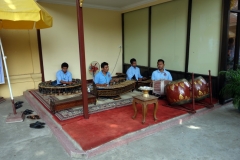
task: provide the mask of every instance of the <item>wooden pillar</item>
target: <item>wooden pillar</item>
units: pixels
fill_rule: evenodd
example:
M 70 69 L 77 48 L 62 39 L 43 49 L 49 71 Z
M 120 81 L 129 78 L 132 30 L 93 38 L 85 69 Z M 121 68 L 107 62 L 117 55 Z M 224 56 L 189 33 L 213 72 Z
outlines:
M 38 48 L 39 54 L 40 66 L 42 77 L 42 82 L 46 81 L 45 80 L 44 71 L 43 59 L 42 52 L 41 37 L 40 31 L 41 30 L 37 29 L 37 36 Z
M 222 11 L 221 34 L 221 42 L 219 60 L 219 67 L 218 65 L 219 70 L 217 71 L 226 71 L 227 69 L 227 54 L 226 54 L 228 51 L 228 39 L 229 21 L 230 16 L 229 12 L 230 6 L 230 1 L 228 0 L 222 0 Z M 219 75 L 218 82 L 218 93 L 219 93 L 221 89 L 225 86 L 225 80 L 226 82 L 225 76 L 221 75 Z M 229 98 L 231 97 L 227 97 L 227 98 L 221 95 L 219 97 L 219 103 L 222 104 L 223 104 L 229 101 L 230 100 Z
M 185 77 L 186 79 L 188 74 L 189 58 L 190 42 L 191 31 L 191 27 L 192 11 L 192 0 L 188 0 L 188 13 L 187 28 L 187 32 L 186 47 L 185 66 Z
M 88 95 L 87 88 L 86 71 L 85 53 L 84 38 L 83 20 L 82 3 L 83 0 L 76 0 L 77 14 L 78 27 L 78 31 L 79 49 L 80 66 L 81 76 L 81 86 L 83 102 L 83 110 L 84 118 L 87 119 L 89 118 L 88 109 Z M 81 2 L 81 7 L 80 5 Z

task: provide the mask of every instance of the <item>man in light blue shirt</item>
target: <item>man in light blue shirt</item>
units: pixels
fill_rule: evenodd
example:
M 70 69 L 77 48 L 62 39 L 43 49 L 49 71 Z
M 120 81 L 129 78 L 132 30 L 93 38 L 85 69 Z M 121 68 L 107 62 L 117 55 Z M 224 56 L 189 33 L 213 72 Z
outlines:
M 109 85 L 109 83 L 112 79 L 111 75 L 108 71 L 109 69 L 108 64 L 107 62 L 103 62 L 102 64 L 101 62 L 101 71 L 96 74 L 94 78 L 94 82 L 96 85 L 97 86 L 105 86 Z
M 161 80 L 167 80 L 172 81 L 172 77 L 170 73 L 169 71 L 168 73 L 168 71 L 164 69 L 165 63 L 164 65 L 164 60 L 160 59 L 159 59 L 157 63 L 158 70 L 157 70 L 152 73 L 152 77 L 150 78 L 154 81 Z
M 127 71 L 126 73 L 127 75 L 127 80 L 135 80 L 139 81 L 137 80 L 141 81 L 143 77 L 140 72 L 140 70 L 137 66 L 137 64 L 136 59 L 133 58 L 130 60 L 131 66 Z
M 72 84 L 72 75 L 68 70 L 69 65 L 65 62 L 63 63 L 62 63 L 61 67 L 62 69 L 57 72 L 56 75 L 57 80 L 55 81 L 57 81 L 57 85 L 65 85 Z

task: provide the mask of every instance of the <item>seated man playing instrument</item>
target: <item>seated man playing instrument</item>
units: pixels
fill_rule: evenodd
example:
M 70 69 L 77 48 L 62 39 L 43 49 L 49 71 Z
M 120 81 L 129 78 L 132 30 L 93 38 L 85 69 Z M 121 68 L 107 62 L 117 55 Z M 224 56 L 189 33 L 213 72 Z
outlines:
M 61 67 L 62 69 L 57 72 L 56 75 L 57 80 L 56 81 L 57 85 L 67 85 L 72 84 L 72 75 L 68 70 L 69 65 L 65 62 L 63 63 L 62 63 Z
M 172 81 L 172 77 L 169 71 L 165 70 L 164 67 L 165 66 L 164 61 L 163 59 L 159 59 L 157 63 L 158 70 L 157 70 L 152 73 L 152 77 L 150 78 L 154 81 L 161 80 L 167 80 Z
M 102 64 L 101 62 L 101 71 L 96 74 L 94 80 L 94 84 L 95 82 L 96 86 L 108 86 L 110 81 L 112 80 L 111 74 L 107 71 L 109 71 L 109 67 L 107 62 L 103 62 Z
M 137 66 L 137 62 L 135 58 L 133 58 L 130 60 L 131 66 L 127 71 L 126 73 L 127 75 L 127 80 L 133 80 L 142 81 L 142 79 L 146 79 L 141 75 L 140 70 Z

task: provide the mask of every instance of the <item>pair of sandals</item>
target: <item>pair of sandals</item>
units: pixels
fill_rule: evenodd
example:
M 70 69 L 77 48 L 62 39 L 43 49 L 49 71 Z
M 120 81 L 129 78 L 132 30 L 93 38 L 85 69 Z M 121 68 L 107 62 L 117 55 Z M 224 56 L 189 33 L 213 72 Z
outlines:
M 31 120 L 40 119 L 40 116 L 36 115 L 30 115 L 26 117 L 29 119 L 33 119 Z
M 40 129 L 45 127 L 45 125 L 44 127 L 45 123 L 37 121 L 34 123 L 32 123 L 28 126 L 30 126 L 30 128 Z
M 18 109 L 22 107 L 22 103 L 25 103 L 22 101 L 18 101 L 14 103 L 16 109 Z
M 32 114 L 34 111 L 27 109 L 24 111 L 23 110 L 23 114 L 26 115 Z

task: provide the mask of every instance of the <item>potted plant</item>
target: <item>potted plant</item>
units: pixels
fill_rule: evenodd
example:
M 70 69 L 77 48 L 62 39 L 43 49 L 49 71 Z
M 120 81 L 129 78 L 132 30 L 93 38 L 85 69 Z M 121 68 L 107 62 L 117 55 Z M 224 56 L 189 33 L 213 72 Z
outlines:
M 234 107 L 238 109 L 240 112 L 240 70 L 238 67 L 237 70 L 233 70 L 221 71 L 220 74 L 225 76 L 226 80 L 226 85 L 221 89 L 220 93 L 222 96 L 229 95 L 233 98 L 233 103 Z

